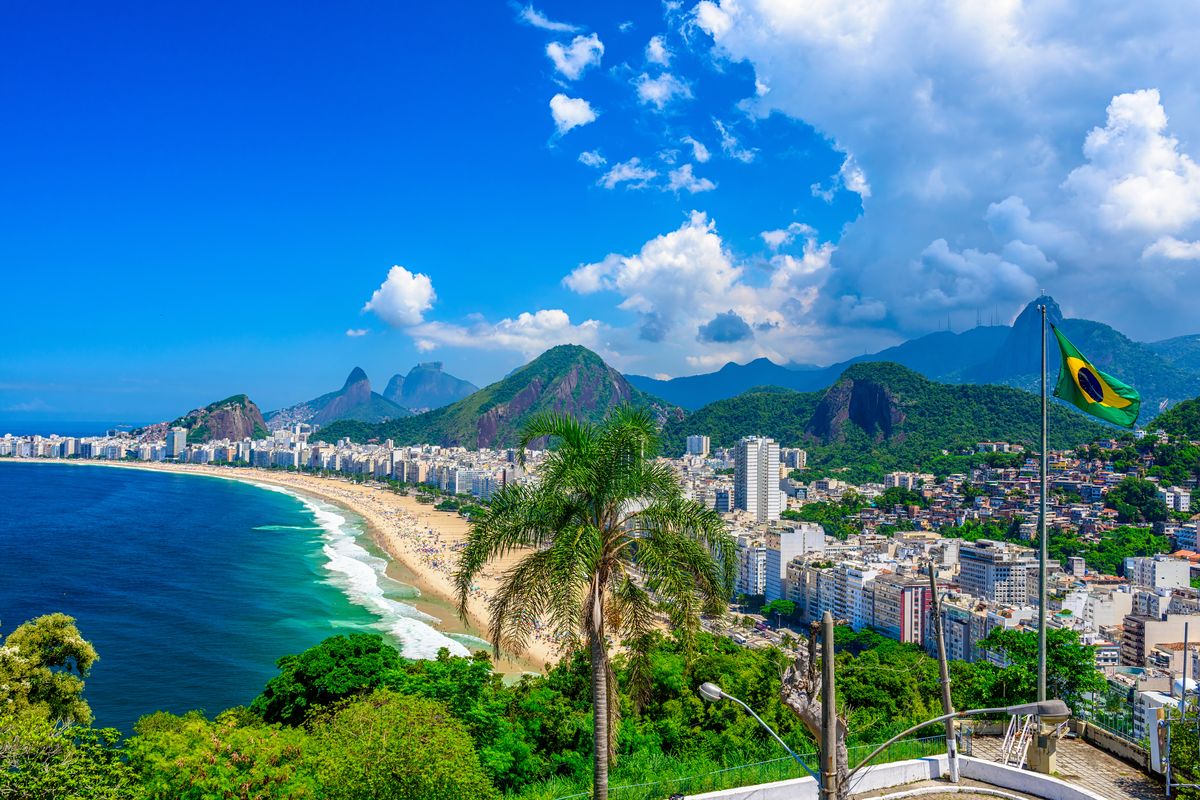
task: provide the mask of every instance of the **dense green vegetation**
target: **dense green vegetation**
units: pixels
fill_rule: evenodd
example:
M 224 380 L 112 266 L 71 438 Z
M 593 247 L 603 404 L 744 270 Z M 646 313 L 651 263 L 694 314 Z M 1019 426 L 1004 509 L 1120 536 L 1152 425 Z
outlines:
M 1200 396 L 1179 403 L 1154 419 L 1146 428 L 1152 431 L 1162 429 L 1172 436 L 1191 441 L 1200 440 Z
M 920 470 L 940 476 L 969 469 L 973 464 L 1017 465 L 1020 455 L 974 453 L 976 442 L 1001 439 L 1030 448 L 1040 440 L 1040 401 L 1036 396 L 1010 387 L 938 384 L 896 364 L 866 363 L 850 366 L 835 385 L 821 393 L 759 391 L 711 404 L 665 426 L 663 436 L 666 454 L 682 452 L 687 434 L 700 433 L 710 436 L 713 446 L 732 447 L 742 435 L 766 435 L 785 445 L 807 448 L 810 468 L 803 473 L 805 479 L 832 476 L 856 483 L 881 480 L 884 472 L 892 470 Z M 1056 402 L 1050 406 L 1050 446 L 1066 449 L 1101 437 L 1108 429 Z
M 402 797 L 414 800 L 457 800 L 464 797 L 542 800 L 588 790 L 591 779 L 591 671 L 586 653 L 576 651 L 547 673 L 506 685 L 483 653 L 470 658 L 452 658 L 444 651 L 433 661 L 407 661 L 374 634 L 333 637 L 303 653 L 280 659 L 281 670 L 249 708 L 234 708 L 215 715 L 154 713 L 142 718 L 126 743 L 112 729 L 97 729 L 56 716 L 46 707 L 0 712 L 0 796 L 18 798 L 170 800 L 210 798 L 269 799 Z M 705 704 L 694 687 L 711 680 L 749 704 L 799 752 L 812 753 L 816 747 L 796 717 L 780 700 L 780 675 L 788 657 L 778 649 L 744 649 L 729 640 L 698 632 L 693 647 L 655 632 L 647 644 L 648 692 L 639 700 L 629 694 L 631 661 L 623 655 L 614 660 L 621 714 L 613 785 L 667 780 L 780 757 L 780 750 L 755 721 L 732 703 Z M 851 746 L 877 742 L 941 711 L 936 662 L 916 646 L 896 642 L 873 633 L 837 629 L 839 710 L 847 720 Z M 951 670 L 957 708 L 1004 705 L 1033 699 L 1027 662 L 1032 633 L 990 636 L 988 645 L 1014 662 L 1009 668 L 954 662 Z M 1072 633 L 1054 630 L 1049 668 L 1051 684 L 1073 704 L 1088 689 L 1090 648 L 1079 646 Z M 713 787 L 795 775 L 796 767 L 784 764 L 777 773 L 735 770 L 705 785 Z M 47 645 L 82 639 L 74 629 L 57 626 Z M 0 708 L 7 702 L 12 683 L 1 683 Z
M 1157 495 L 1158 487 L 1153 483 L 1144 479 L 1129 476 L 1110 489 L 1105 498 L 1105 505 L 1118 511 L 1118 521 L 1130 523 L 1157 522 L 1167 520 L 1168 510 L 1164 502 Z
M 203 408 L 194 410 L 172 421 L 168 427 L 183 427 L 187 429 L 187 443 L 192 444 L 204 443 L 214 437 L 209 424 L 214 414 L 233 414 L 246 417 L 252 424 L 251 439 L 262 439 L 267 437 L 268 432 L 262 421 L 262 416 L 256 405 L 244 394 L 237 394 L 209 404 Z
M 612 409 L 624 403 L 640 407 L 656 407 L 665 412 L 660 401 L 635 388 L 592 351 L 578 345 L 563 345 L 549 349 L 533 361 L 502 379 L 453 404 L 411 417 L 375 424 L 344 420 L 335 422 L 318 432 L 317 438 L 331 442 L 341 438 L 362 442 L 372 438 L 391 439 L 398 444 L 426 444 L 457 445 L 469 447 L 515 445 L 525 423 L 538 413 L 551 410 L 565 412 L 585 421 L 598 422 Z

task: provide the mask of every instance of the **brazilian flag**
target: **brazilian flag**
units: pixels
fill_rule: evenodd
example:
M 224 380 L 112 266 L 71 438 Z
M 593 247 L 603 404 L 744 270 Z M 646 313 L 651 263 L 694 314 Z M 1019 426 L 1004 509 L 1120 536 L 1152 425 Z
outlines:
M 1056 326 L 1052 326 L 1061 351 L 1062 363 L 1054 395 L 1074 405 L 1085 412 L 1116 425 L 1132 428 L 1139 415 L 1141 399 L 1137 391 L 1114 377 L 1099 370 L 1078 351 Z

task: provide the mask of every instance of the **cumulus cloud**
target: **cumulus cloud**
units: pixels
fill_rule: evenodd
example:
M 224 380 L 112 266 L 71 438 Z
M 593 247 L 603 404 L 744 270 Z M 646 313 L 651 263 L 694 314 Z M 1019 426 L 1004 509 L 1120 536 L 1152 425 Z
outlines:
M 698 340 L 704 342 L 729 343 L 742 341 L 753 337 L 753 331 L 743 318 L 732 310 L 718 314 L 708 322 L 700 326 L 698 330 Z
M 590 319 L 578 324 L 572 323 L 568 314 L 560 309 L 544 309 L 533 312 L 524 312 L 515 317 L 493 322 L 478 317 L 465 325 L 434 321 L 427 322 L 413 328 L 410 333 L 419 340 L 417 345 L 426 351 L 442 346 L 447 346 L 487 350 L 516 352 L 529 359 L 556 345 L 565 344 L 579 344 L 603 352 L 602 325 L 599 321 Z
M 587 166 L 595 168 L 601 167 L 607 163 L 607 159 L 596 150 L 581 152 L 578 157 L 579 161 Z
M 694 175 L 692 164 L 689 163 L 670 171 L 667 190 L 678 192 L 682 190 L 692 194 L 709 191 L 716 189 L 716 184 L 707 178 L 701 178 Z
M 693 159 L 698 163 L 707 163 L 711 157 L 711 154 L 707 147 L 701 142 L 690 136 L 685 136 L 681 141 L 685 144 L 691 146 L 693 151 Z
M 590 66 L 599 66 L 604 51 L 604 47 L 598 36 L 594 33 L 587 36 L 577 35 L 568 46 L 558 42 L 552 42 L 546 46 L 546 53 L 559 73 L 569 80 L 577 80 Z
M 596 113 L 587 100 L 580 98 L 571 98 L 561 92 L 552 97 L 549 104 L 558 134 L 562 135 L 575 128 L 589 124 L 597 118 Z
M 556 32 L 575 32 L 579 30 L 579 26 L 567 23 L 552 20 L 537 10 L 531 4 L 520 8 L 518 19 L 527 24 L 540 29 Z
M 1147 259 L 1159 257 L 1171 260 L 1200 260 L 1200 241 L 1183 241 L 1167 235 L 1158 239 L 1144 249 L 1142 257 Z
M 661 111 L 669 104 L 676 100 L 692 98 L 692 93 L 687 83 L 668 72 L 664 72 L 653 79 L 648 73 L 642 73 L 634 82 L 639 100 L 643 104 L 652 106 L 657 110 Z
M 1200 219 L 1200 167 L 1188 154 L 1180 152 L 1178 139 L 1166 133 L 1168 120 L 1157 90 L 1149 89 L 1115 96 L 1108 107 L 1106 126 L 1093 128 L 1085 139 L 1083 151 L 1089 163 L 1072 170 L 1065 185 L 1086 203 L 1095 207 L 1104 222 L 1118 229 L 1128 229 L 1155 234 L 1178 231 Z
M 1188 253 L 1165 238 L 1185 243 L 1200 241 L 1200 186 L 1194 142 L 1200 142 L 1200 52 L 1193 45 L 1200 33 L 1200 15 L 1184 4 L 1156 4 L 1131 17 L 1121 9 L 1069 0 L 1052 8 L 1018 3 L 948 4 L 941 0 L 783 3 L 772 0 L 704 0 L 694 5 L 683 27 L 685 39 L 719 63 L 743 62 L 752 67 L 758 91 L 738 105 L 756 118 L 779 112 L 810 125 L 846 155 L 836 177 L 812 190 L 822 198 L 844 189 L 871 201 L 844 232 L 816 309 L 827 321 L 852 318 L 865 328 L 888 325 L 909 335 L 937 327 L 922 298 L 967 311 L 1030 300 L 1040 286 L 1058 294 L 1068 313 L 1086 313 L 1144 338 L 1185 333 L 1187 270 L 1159 270 L 1151 282 L 1135 266 L 1144 255 L 1165 264 L 1167 252 Z M 987 290 L 969 289 L 967 274 L 983 277 Z M 866 285 L 886 315 L 876 320 L 880 307 L 860 297 Z M 721 136 L 725 154 L 746 148 Z M 1144 314 L 1151 298 L 1167 313 Z M 1084 307 L 1070 308 L 1071 297 L 1088 297 Z M 937 19 L 939 34 L 929 36 L 929 19 Z M 717 132 L 737 135 L 721 120 Z
M 598 183 L 606 189 L 613 189 L 622 184 L 629 188 L 638 189 L 647 187 L 650 181 L 658 176 L 658 172 L 643 165 L 639 158 L 634 157 L 626 161 L 614 164 L 609 170 L 602 175 Z
M 789 244 L 799 235 L 810 237 L 815 236 L 815 230 L 809 225 L 793 221 L 787 228 L 763 231 L 759 234 L 765 244 L 773 250 L 777 250 Z
M 645 57 L 648 62 L 664 66 L 669 65 L 672 55 L 671 51 L 666 47 L 665 38 L 661 35 L 656 35 L 650 39 L 646 49 Z
M 818 290 L 828 276 L 832 244 L 817 241 L 813 229 L 795 223 L 790 236 L 806 238 L 800 255 L 780 254 L 753 265 L 735 258 L 718 233 L 715 224 L 706 214 L 694 211 L 680 228 L 655 237 L 631 255 L 612 253 L 599 261 L 580 265 L 563 279 L 564 286 L 581 295 L 616 294 L 617 309 L 635 317 L 628 328 L 613 327 L 609 339 L 625 343 L 624 356 L 631 365 L 649 372 L 665 371 L 677 374 L 718 367 L 730 360 L 746 361 L 763 355 L 779 362 L 811 359 L 827 346 L 828 329 L 817 322 L 812 309 Z
M 368 329 L 358 328 L 346 329 L 345 335 L 348 337 L 355 338 L 366 336 L 369 333 Z
M 372 312 L 387 324 L 396 327 L 405 327 L 415 325 L 421 322 L 425 311 L 431 308 L 436 297 L 430 277 L 422 273 L 413 273 L 401 266 L 395 265 L 389 271 L 385 280 L 366 303 L 362 310 Z

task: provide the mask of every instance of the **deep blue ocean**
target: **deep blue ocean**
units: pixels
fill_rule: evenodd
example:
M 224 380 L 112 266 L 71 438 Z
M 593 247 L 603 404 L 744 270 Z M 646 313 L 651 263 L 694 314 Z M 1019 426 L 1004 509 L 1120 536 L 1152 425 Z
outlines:
M 450 638 L 431 626 L 436 622 L 404 602 L 416 593 L 382 574 L 387 563 L 367 540 L 359 518 L 327 504 L 232 480 L 118 468 L 10 462 L 0 465 L 0 507 L 6 511 L 0 530 L 0 637 L 28 619 L 54 611 L 70 614 L 101 656 L 86 683 L 85 695 L 100 726 L 114 726 L 129 734 L 137 717 L 160 709 L 177 713 L 199 708 L 210 714 L 250 702 L 276 673 L 275 661 L 337 633 L 358 630 L 382 632 L 409 657 L 432 657 L 441 646 L 466 655 L 463 637 Z

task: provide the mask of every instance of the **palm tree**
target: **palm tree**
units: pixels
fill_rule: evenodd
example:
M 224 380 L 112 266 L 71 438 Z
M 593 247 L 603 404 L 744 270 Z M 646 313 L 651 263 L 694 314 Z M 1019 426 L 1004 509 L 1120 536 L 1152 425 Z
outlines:
M 472 519 L 470 536 L 455 577 L 461 616 L 475 576 L 491 561 L 519 549 L 529 553 L 504 573 L 500 587 L 490 601 L 489 633 L 495 652 L 521 653 L 540 619 L 556 630 L 579 634 L 590 651 L 594 730 L 594 799 L 607 800 L 608 767 L 613 760 L 618 706 L 617 688 L 608 650 L 610 633 L 632 647 L 630 670 L 634 679 L 645 675 L 645 660 L 636 658 L 652 631 L 658 609 L 665 612 L 673 630 L 686 644 L 692 641 L 702 611 L 720 612 L 731 595 L 734 558 L 733 541 L 717 513 L 683 497 L 679 480 L 670 467 L 646 457 L 657 449 L 657 428 L 649 412 L 625 407 L 615 409 L 600 426 L 555 413 L 538 414 L 523 430 L 521 452 L 532 442 L 543 439 L 553 445 L 531 483 L 503 487 L 485 512 Z

